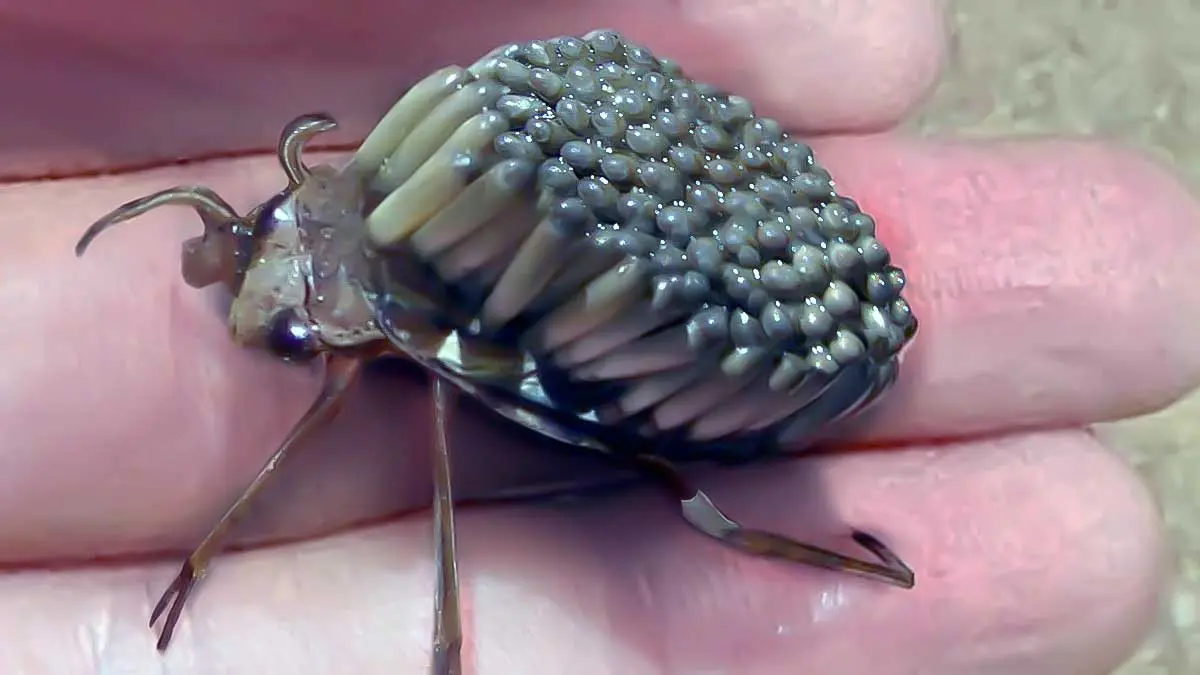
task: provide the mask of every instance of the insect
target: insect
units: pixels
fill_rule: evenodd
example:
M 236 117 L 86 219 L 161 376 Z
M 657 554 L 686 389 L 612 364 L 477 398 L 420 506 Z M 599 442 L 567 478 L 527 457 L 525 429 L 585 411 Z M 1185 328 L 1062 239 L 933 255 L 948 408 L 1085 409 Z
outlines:
M 902 294 L 906 279 L 875 234 L 875 220 L 842 194 L 808 147 L 753 110 L 749 101 L 689 78 L 678 65 L 611 31 L 505 45 L 468 67 L 450 66 L 434 72 L 407 91 L 342 166 L 304 162 L 305 144 L 337 123 L 324 113 L 300 116 L 285 127 L 276 150 L 288 185 L 243 215 L 205 186 L 174 187 L 124 204 L 95 222 L 76 245 L 78 256 L 107 228 L 168 204 L 195 209 L 205 232 L 183 244 L 182 277 L 194 288 L 222 284 L 233 297 L 228 319 L 232 340 L 294 362 L 324 361 L 324 389 L 263 469 L 188 558 L 152 613 L 151 626 L 164 619 L 157 648 L 166 649 L 188 597 L 232 528 L 297 443 L 330 418 L 369 360 L 394 356 L 419 363 L 430 374 L 434 413 L 435 548 L 440 569 L 435 596 L 434 673 L 458 673 L 460 640 L 448 434 L 456 395 L 472 396 L 503 417 L 570 447 L 603 453 L 657 481 L 679 499 L 685 520 L 701 533 L 747 553 L 861 575 L 911 589 L 913 571 L 875 537 L 855 530 L 852 536 L 874 558 L 859 559 L 744 526 L 726 516 L 676 468 L 684 462 L 750 462 L 796 451 L 836 421 L 857 414 L 887 391 L 898 375 L 902 352 L 916 334 L 917 322 Z

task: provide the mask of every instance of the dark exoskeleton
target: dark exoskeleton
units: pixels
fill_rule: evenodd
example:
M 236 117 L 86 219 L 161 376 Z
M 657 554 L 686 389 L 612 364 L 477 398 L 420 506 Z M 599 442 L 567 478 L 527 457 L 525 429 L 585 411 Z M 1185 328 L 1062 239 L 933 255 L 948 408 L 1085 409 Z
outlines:
M 293 361 L 324 360 L 324 390 L 255 480 L 189 557 L 152 614 L 151 625 L 167 612 L 158 647 L 165 649 L 191 588 L 221 547 L 221 542 L 292 448 L 332 415 L 367 361 L 388 356 L 415 361 L 431 374 L 435 416 L 435 540 L 440 572 L 435 600 L 434 673 L 457 673 L 460 642 L 447 422 L 456 392 L 464 392 L 514 422 L 564 444 L 607 454 L 672 490 L 689 524 L 710 537 L 749 553 L 858 574 L 907 588 L 915 584 L 912 571 L 874 537 L 857 531 L 852 537 L 879 561 L 861 560 L 739 525 L 681 476 L 675 464 L 690 461 L 746 462 L 797 451 L 838 421 L 860 412 L 895 382 L 902 350 L 916 333 L 916 321 L 901 294 L 906 279 L 875 235 L 875 223 L 853 200 L 840 194 L 809 148 L 754 112 L 747 101 L 686 77 L 678 66 L 607 30 L 585 36 L 506 45 L 471 66 L 438 70 L 406 92 L 343 167 L 305 165 L 301 153 L 309 139 L 336 126 L 328 115 L 304 115 L 285 127 L 277 151 L 289 185 L 244 216 L 206 187 L 177 187 L 124 204 L 92 225 L 76 249 L 80 255 L 102 230 L 165 204 L 190 205 L 204 221 L 204 234 L 183 244 L 182 275 L 193 288 L 222 284 L 234 295 L 228 322 L 234 340 Z

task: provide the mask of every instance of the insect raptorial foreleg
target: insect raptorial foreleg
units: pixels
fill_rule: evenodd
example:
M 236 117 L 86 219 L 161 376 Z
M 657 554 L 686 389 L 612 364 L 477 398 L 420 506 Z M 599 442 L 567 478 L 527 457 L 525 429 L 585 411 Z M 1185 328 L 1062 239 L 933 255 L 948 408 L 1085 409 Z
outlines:
M 779 534 L 746 528 L 723 513 L 704 492 L 692 485 L 675 466 L 663 459 L 651 456 L 640 456 L 635 460 L 649 474 L 653 476 L 680 501 L 684 519 L 697 530 L 733 548 L 752 555 L 773 558 L 820 568 L 854 574 L 905 588 L 912 588 L 915 583 L 915 575 L 911 568 L 874 536 L 854 530 L 851 535 L 854 541 L 878 558 L 878 562 L 860 559 L 794 540 Z
M 324 383 L 320 394 L 246 489 L 212 527 L 201 543 L 188 555 L 177 576 L 160 598 L 151 615 L 149 623 L 152 627 L 163 613 L 167 612 L 157 645 L 159 651 L 166 650 L 188 597 L 196 582 L 204 576 L 211 561 L 219 552 L 231 528 L 244 517 L 259 494 L 296 445 L 312 432 L 333 418 L 339 410 L 345 394 L 358 377 L 364 361 L 361 356 L 330 355 L 327 360 Z
M 453 386 L 440 377 L 434 376 L 431 383 L 433 413 L 435 425 L 433 455 L 434 500 L 433 513 L 435 564 L 434 625 L 433 629 L 431 675 L 461 675 L 462 621 L 457 567 L 449 435 L 449 420 L 456 398 Z

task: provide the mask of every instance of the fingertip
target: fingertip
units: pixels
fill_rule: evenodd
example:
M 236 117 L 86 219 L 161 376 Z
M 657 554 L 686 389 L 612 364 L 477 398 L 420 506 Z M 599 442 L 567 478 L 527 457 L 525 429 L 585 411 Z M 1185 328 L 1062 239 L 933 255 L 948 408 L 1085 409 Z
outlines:
M 1163 574 L 1165 532 L 1152 496 L 1130 467 L 1087 433 L 1071 431 L 1017 435 L 978 442 L 916 447 L 885 453 L 829 456 L 779 469 L 763 468 L 706 479 L 711 497 L 747 526 L 774 529 L 813 543 L 834 544 L 840 528 L 856 527 L 877 534 L 916 571 L 917 584 L 908 592 L 832 574 L 712 551 L 692 554 L 686 532 L 661 553 L 675 571 L 658 579 L 664 589 L 686 584 L 732 608 L 723 621 L 761 624 L 760 648 L 776 655 L 761 671 L 774 672 L 786 653 L 823 672 L 870 673 L 883 661 L 896 673 L 943 663 L 945 673 L 1012 672 L 1109 672 L 1134 650 L 1152 626 Z M 691 639 L 701 636 L 710 654 L 732 654 L 750 638 L 745 634 L 722 641 L 719 618 L 690 613 L 659 621 L 690 624 Z M 724 578 L 732 585 L 722 590 L 704 582 Z M 786 635 L 768 638 L 772 624 L 785 628 Z M 862 649 L 862 635 L 874 636 L 869 649 Z
M 1103 165 L 1124 167 L 1120 177 L 1128 181 L 1123 190 L 1117 190 L 1111 185 L 1096 193 L 1099 198 L 1111 197 L 1114 207 L 1123 206 L 1135 223 L 1144 223 L 1146 227 L 1138 227 L 1144 237 L 1146 267 L 1132 270 L 1134 274 L 1141 274 L 1148 288 L 1171 304 L 1164 308 L 1157 320 L 1142 327 L 1160 334 L 1167 346 L 1166 350 L 1175 360 L 1175 367 L 1156 375 L 1173 385 L 1160 400 L 1151 402 L 1138 413 L 1150 413 L 1174 404 L 1200 387 L 1200 351 L 1195 347 L 1200 341 L 1200 294 L 1192 284 L 1180 284 L 1175 280 L 1193 276 L 1200 265 L 1200 194 L 1166 158 L 1140 147 L 1110 141 L 1090 144 L 1084 151 L 1095 153 L 1095 161 Z M 1126 207 L 1116 200 L 1125 197 Z
M 1200 263 L 1200 205 L 1176 175 L 1148 156 L 1109 142 L 1061 138 L 1006 140 L 938 140 L 884 135 L 824 138 L 814 143 L 819 160 L 838 178 L 839 185 L 877 219 L 880 236 L 908 277 L 905 295 L 922 325 L 896 386 L 866 422 L 854 420 L 855 437 L 921 439 L 989 433 L 1006 429 L 1086 424 L 1147 413 L 1172 404 L 1200 385 L 1200 322 L 1200 290 L 1191 282 Z
M 1087 654 L 1093 662 L 1092 672 L 1115 672 L 1150 636 L 1156 625 L 1166 584 L 1170 578 L 1169 540 L 1163 515 L 1156 498 L 1146 483 L 1134 474 L 1124 457 L 1114 452 L 1097 452 L 1097 484 L 1110 498 L 1102 512 L 1103 527 L 1098 529 L 1085 559 L 1094 572 L 1084 571 L 1074 578 L 1080 580 L 1072 594 L 1088 593 L 1081 580 L 1092 578 L 1104 580 L 1091 582 L 1105 590 L 1093 611 L 1081 613 L 1088 618 L 1078 632 L 1076 643 L 1082 654 Z M 1088 498 L 1077 505 L 1081 512 L 1094 514 L 1098 510 L 1096 500 Z M 1092 648 L 1096 634 L 1111 635 L 1101 650 Z
M 903 120 L 930 94 L 942 70 L 947 43 L 944 3 L 937 0 L 854 0 L 850 2 L 818 3 L 807 0 L 773 0 L 766 2 L 707 0 L 685 0 L 681 6 L 685 17 L 722 39 L 719 58 L 697 59 L 706 76 L 754 99 L 760 113 L 773 116 L 795 130 L 826 133 L 833 132 L 874 131 L 889 128 Z
M 10 89 L 30 92 L 19 105 L 0 109 L 0 159 L 9 178 L 73 174 L 105 168 L 146 165 L 169 159 L 261 150 L 273 146 L 281 123 L 304 111 L 335 106 L 342 130 L 328 138 L 348 143 L 366 134 L 403 88 L 434 69 L 453 63 L 466 64 L 506 41 L 582 33 L 604 25 L 616 28 L 679 63 L 691 74 L 755 99 L 761 111 L 803 132 L 891 127 L 921 101 L 936 78 L 945 49 L 944 23 L 938 0 L 765 0 L 724 3 L 714 0 L 558 3 L 548 0 L 502 3 L 456 0 L 439 6 L 370 1 L 354 12 L 286 0 L 263 0 L 252 8 L 232 0 L 212 0 L 183 10 L 147 0 L 119 0 L 117 12 L 82 6 L 56 12 L 51 4 L 8 3 L 21 20 L 0 27 L 1 62 L 30 64 L 7 71 Z M 447 4 L 460 19 L 447 17 Z M 83 106 L 89 115 L 69 113 Z

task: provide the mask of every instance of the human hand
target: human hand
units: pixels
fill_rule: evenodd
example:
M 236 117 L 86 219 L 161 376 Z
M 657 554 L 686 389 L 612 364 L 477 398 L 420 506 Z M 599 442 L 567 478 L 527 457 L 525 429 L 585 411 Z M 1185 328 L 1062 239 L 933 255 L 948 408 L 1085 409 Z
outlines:
M 1150 622 L 1162 565 L 1162 534 L 1153 503 L 1133 474 L 1080 425 L 1162 408 L 1196 385 L 1199 290 L 1190 282 L 1200 255 L 1199 207 L 1163 172 L 1136 156 L 1081 142 L 936 143 L 880 134 L 906 114 L 935 78 L 943 37 L 934 0 L 746 3 L 526 3 L 522 9 L 463 0 L 426 10 L 383 4 L 351 14 L 327 3 L 210 1 L 191 8 L 128 0 L 121 7 L 2 1 L 0 72 L 5 91 L 29 92 L 0 111 L 0 165 L 10 176 L 55 173 L 260 146 L 296 113 L 326 108 L 360 135 L 413 78 L 445 63 L 465 61 L 504 41 L 613 27 L 679 61 L 691 74 L 737 90 L 812 143 L 841 185 L 877 217 L 883 239 L 910 275 L 908 296 L 923 324 L 898 385 L 853 441 L 874 449 L 702 477 L 703 486 L 745 523 L 817 542 L 852 525 L 880 535 L 917 570 L 918 586 L 909 591 L 744 557 L 699 537 L 652 491 L 563 510 L 521 507 L 460 510 L 458 527 L 470 661 L 479 673 L 872 673 L 1103 673 L 1136 646 Z M 390 377 L 365 381 L 339 420 L 289 465 L 240 538 L 257 549 L 219 558 L 163 657 L 144 621 L 180 559 L 254 473 L 315 394 L 319 375 L 231 345 L 211 297 L 187 288 L 179 277 L 177 246 L 198 229 L 192 213 L 164 211 L 110 235 L 81 261 L 71 251 L 86 224 L 125 200 L 180 182 L 209 184 L 241 208 L 279 189 L 275 159 L 263 156 L 97 178 L 8 186 L 0 190 L 0 284 L 7 358 L 0 404 L 0 562 L 25 570 L 0 578 L 0 672 L 63 675 L 102 671 L 197 673 L 423 673 L 428 653 L 432 573 L 428 518 L 397 517 L 429 504 L 428 419 L 423 385 Z M 454 430 L 458 496 L 576 473 L 589 458 L 559 458 L 465 412 Z M 100 556 L 110 563 L 47 568 Z

